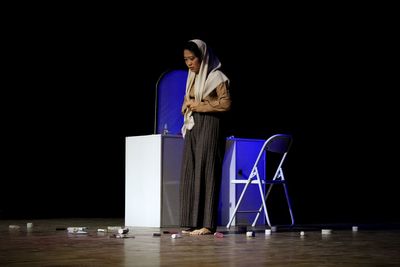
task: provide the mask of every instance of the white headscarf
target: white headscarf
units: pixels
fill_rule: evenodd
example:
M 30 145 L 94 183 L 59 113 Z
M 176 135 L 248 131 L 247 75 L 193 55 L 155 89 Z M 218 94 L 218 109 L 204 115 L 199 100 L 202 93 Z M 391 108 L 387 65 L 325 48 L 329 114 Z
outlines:
M 198 75 L 195 72 L 189 71 L 186 83 L 186 97 L 188 97 L 190 89 L 195 79 L 194 90 L 195 101 L 199 102 L 211 93 L 217 86 L 223 82 L 228 82 L 229 84 L 229 79 L 218 69 L 221 67 L 221 63 L 217 57 L 212 51 L 211 49 L 207 49 L 207 45 L 204 41 L 197 39 L 189 40 L 195 43 L 198 47 L 202 55 L 202 59 Z M 182 129 L 182 135 L 185 136 L 186 130 L 192 129 L 194 125 L 194 120 L 191 111 L 186 111 L 184 118 L 184 123 Z

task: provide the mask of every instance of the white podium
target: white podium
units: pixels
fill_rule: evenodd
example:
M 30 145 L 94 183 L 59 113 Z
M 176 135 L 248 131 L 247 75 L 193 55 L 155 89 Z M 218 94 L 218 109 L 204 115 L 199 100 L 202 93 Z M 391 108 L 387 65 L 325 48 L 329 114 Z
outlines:
M 125 226 L 150 227 L 160 227 L 175 226 L 179 225 L 179 186 L 183 146 L 183 137 L 176 135 L 167 135 L 156 134 L 152 135 L 126 137 L 125 152 Z

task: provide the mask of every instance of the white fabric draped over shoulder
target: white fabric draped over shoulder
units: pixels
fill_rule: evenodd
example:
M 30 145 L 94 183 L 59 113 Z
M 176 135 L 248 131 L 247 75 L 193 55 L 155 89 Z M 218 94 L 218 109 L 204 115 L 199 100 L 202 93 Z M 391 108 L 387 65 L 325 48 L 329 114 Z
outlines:
M 189 40 L 195 43 L 198 47 L 202 54 L 202 59 L 198 75 L 195 72 L 189 71 L 186 83 L 186 97 L 188 97 L 190 89 L 194 81 L 197 80 L 194 84 L 194 91 L 195 101 L 199 102 L 207 96 L 220 84 L 224 82 L 229 82 L 229 80 L 225 74 L 219 70 L 221 67 L 221 63 L 218 58 L 211 49 L 209 49 L 204 41 L 197 39 Z M 191 111 L 187 110 L 184 116 L 184 122 L 182 128 L 182 135 L 185 136 L 186 131 L 192 129 L 195 123 Z

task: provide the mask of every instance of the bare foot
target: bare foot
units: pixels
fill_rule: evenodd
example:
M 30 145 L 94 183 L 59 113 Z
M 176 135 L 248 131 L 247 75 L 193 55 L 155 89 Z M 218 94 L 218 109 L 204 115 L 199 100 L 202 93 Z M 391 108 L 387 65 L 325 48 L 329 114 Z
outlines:
M 185 229 L 180 232 L 183 234 L 190 234 L 193 230 L 194 232 L 195 228 L 187 228 L 189 229 Z
M 190 231 L 190 235 L 208 235 L 213 233 L 207 228 L 203 227 L 203 228 L 195 230 L 191 232 Z

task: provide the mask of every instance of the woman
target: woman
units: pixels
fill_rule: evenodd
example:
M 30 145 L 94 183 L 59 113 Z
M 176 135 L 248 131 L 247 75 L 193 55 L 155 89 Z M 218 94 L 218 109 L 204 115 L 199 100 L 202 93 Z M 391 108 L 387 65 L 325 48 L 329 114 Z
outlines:
M 228 88 L 230 80 L 220 70 L 221 64 L 219 60 L 202 40 L 195 39 L 188 42 L 184 48 L 184 59 L 189 71 L 186 83 L 186 92 L 182 107 L 182 113 L 184 117 L 184 124 L 182 128 L 182 134 L 185 139 L 184 144 L 183 163 L 180 187 L 180 227 L 189 228 L 181 232 L 193 235 L 211 234 L 216 231 L 221 177 L 225 143 L 223 127 L 224 114 L 231 108 L 231 101 Z

